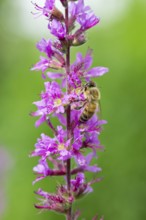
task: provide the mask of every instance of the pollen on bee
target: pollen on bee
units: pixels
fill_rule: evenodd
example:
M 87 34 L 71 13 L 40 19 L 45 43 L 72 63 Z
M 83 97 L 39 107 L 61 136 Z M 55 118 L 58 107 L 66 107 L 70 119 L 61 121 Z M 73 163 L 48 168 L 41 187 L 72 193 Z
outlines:
M 76 94 L 80 94 L 81 92 L 81 88 L 76 88 L 75 91 Z

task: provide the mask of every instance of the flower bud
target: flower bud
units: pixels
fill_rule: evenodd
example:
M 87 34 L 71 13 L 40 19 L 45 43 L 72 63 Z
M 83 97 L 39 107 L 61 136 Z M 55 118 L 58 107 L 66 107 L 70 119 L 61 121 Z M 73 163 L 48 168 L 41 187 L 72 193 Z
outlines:
M 62 13 L 57 7 L 53 7 L 52 12 L 51 10 L 50 20 L 53 20 L 54 18 L 60 21 L 64 21 L 64 17 Z
M 44 197 L 39 201 L 41 201 L 40 204 L 35 204 L 35 207 L 39 209 L 45 210 L 46 209 L 61 213 L 67 213 L 67 212 L 70 208 L 71 205 L 73 201 L 73 197 L 69 196 L 67 192 L 65 190 L 62 195 L 61 193 L 60 195 L 60 191 L 58 190 L 56 194 L 48 193 L 44 191 L 41 189 L 39 189 L 39 190 L 35 192 L 38 195 L 42 197 Z
M 84 32 L 81 33 L 77 34 L 79 33 L 75 34 L 73 41 L 72 39 L 72 46 L 79 46 L 85 43 L 86 43 L 86 38 Z

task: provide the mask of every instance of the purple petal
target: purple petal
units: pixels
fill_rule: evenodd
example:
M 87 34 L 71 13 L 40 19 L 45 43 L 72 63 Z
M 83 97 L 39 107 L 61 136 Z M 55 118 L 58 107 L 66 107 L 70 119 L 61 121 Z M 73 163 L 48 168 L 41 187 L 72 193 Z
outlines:
M 60 113 L 54 113 L 54 117 L 55 115 L 59 120 L 62 125 L 66 126 L 67 122 L 66 123 L 66 119 L 64 115 Z
M 89 77 L 98 77 L 103 75 L 109 71 L 108 68 L 104 67 L 95 67 L 93 68 L 87 72 L 86 76 Z
M 63 74 L 62 73 L 48 72 L 46 74 L 49 78 L 53 79 L 57 79 L 58 78 L 59 79 L 63 77 Z
M 36 178 L 32 183 L 33 185 L 37 182 L 45 178 L 45 176 L 40 176 Z
M 46 121 L 46 116 L 44 115 L 42 116 L 35 122 L 35 126 L 38 127 L 45 121 Z
M 97 165 L 92 165 L 94 166 L 88 166 L 86 167 L 86 171 L 93 172 L 94 173 L 102 171 L 102 169 L 101 168 L 96 166 Z

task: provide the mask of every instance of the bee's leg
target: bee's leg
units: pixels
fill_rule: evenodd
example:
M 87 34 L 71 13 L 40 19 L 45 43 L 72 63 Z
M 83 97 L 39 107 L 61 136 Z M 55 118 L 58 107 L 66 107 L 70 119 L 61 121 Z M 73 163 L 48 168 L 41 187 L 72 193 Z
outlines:
M 83 106 L 84 105 L 76 107 L 75 108 L 76 110 L 80 110 Z
M 77 104 L 73 104 L 72 107 L 74 109 L 79 110 L 85 106 L 87 102 L 79 101 L 78 100 Z

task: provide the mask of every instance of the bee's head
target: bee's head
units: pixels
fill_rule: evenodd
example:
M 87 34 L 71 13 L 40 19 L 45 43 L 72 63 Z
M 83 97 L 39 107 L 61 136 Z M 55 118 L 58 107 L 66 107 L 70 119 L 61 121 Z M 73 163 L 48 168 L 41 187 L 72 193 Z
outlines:
M 87 87 L 91 88 L 92 87 L 96 87 L 96 83 L 92 81 L 91 81 L 87 83 L 86 86 Z

